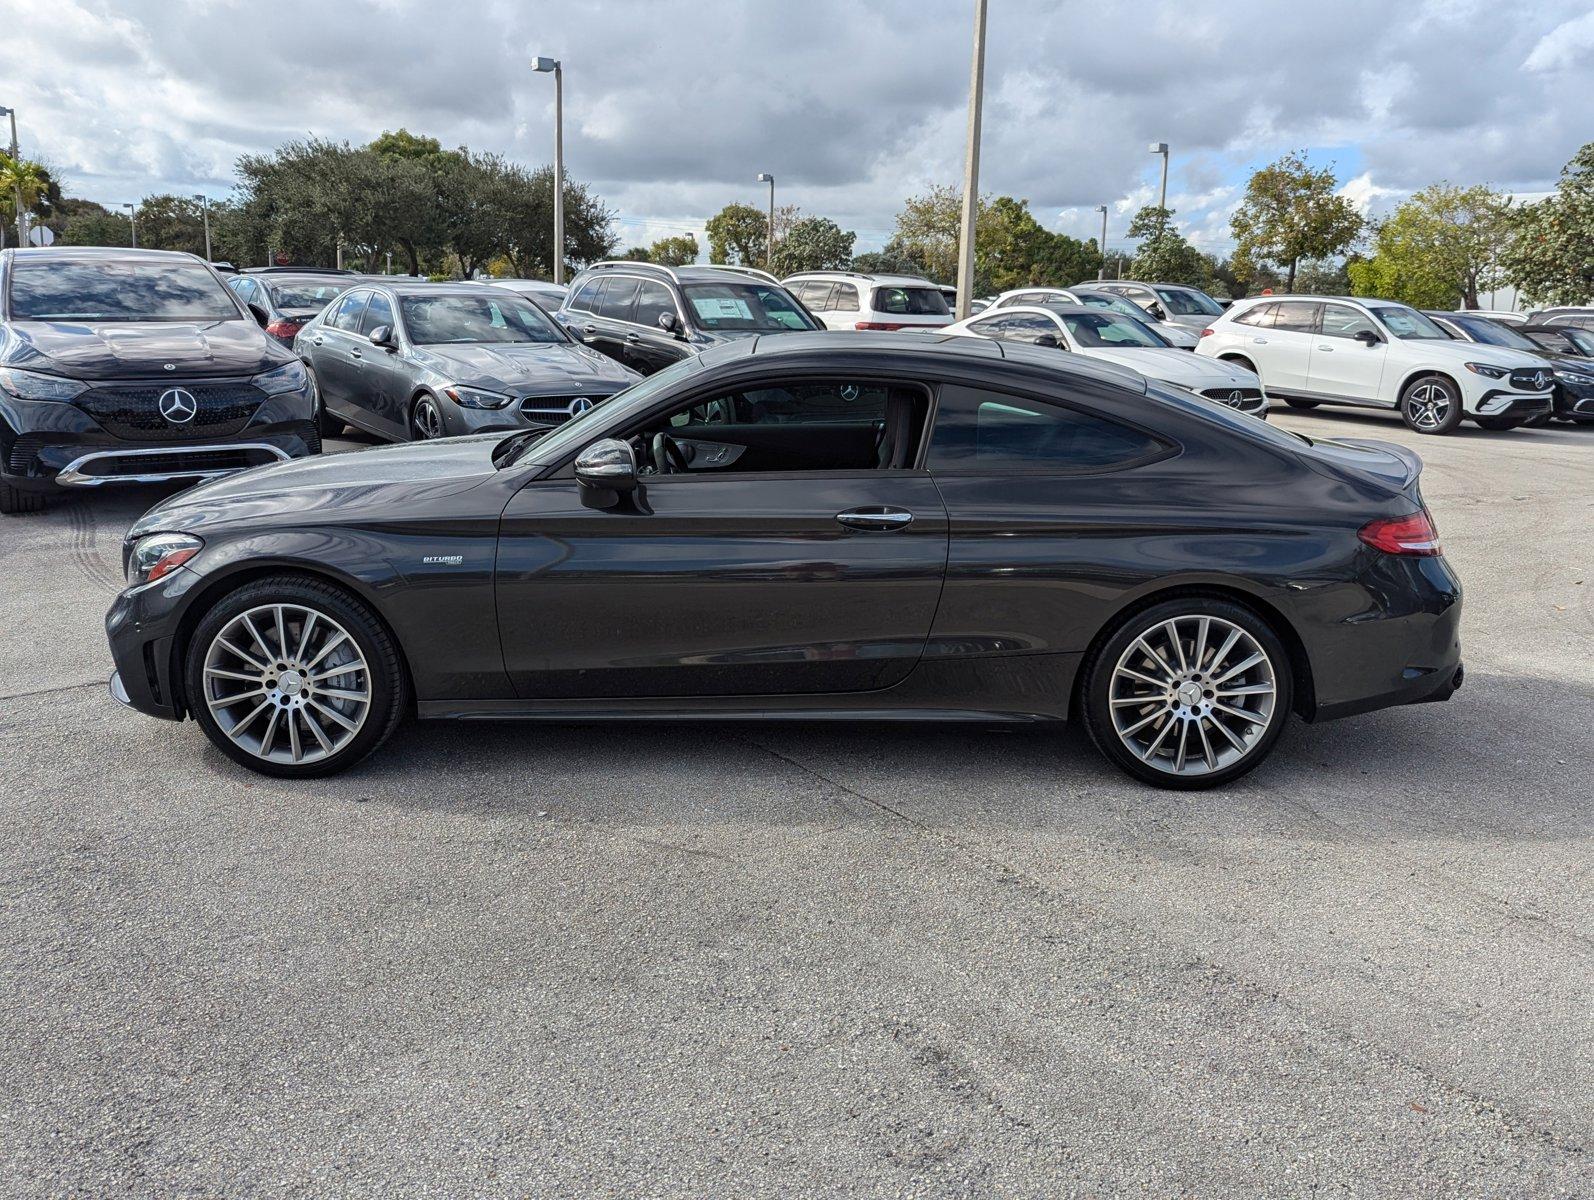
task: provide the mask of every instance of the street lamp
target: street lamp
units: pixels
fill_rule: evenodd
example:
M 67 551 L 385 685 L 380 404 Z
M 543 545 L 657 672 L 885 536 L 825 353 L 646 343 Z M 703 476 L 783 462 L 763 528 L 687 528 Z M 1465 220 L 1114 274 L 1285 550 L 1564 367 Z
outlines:
M 1166 213 L 1167 186 L 1169 163 L 1169 144 L 1165 142 L 1151 143 L 1148 147 L 1149 153 L 1161 155 L 1162 159 L 1160 196 L 1159 207 Z
M 976 220 L 978 211 L 978 180 L 987 16 L 987 0 L 975 0 L 975 12 L 962 210 L 961 218 L 956 310 L 957 320 L 965 319 L 970 315 L 974 277 Z
M 775 177 L 768 173 L 760 173 L 757 177 L 757 182 L 769 184 L 768 215 L 768 226 L 766 248 L 766 269 L 773 270 L 775 202 Z
M 212 246 L 211 233 L 208 214 L 208 203 L 205 195 L 194 195 L 194 200 L 200 204 L 204 228 L 205 259 L 209 262 L 212 258 Z
M 136 206 L 132 203 L 123 203 L 121 206 L 128 210 L 131 224 L 131 244 L 133 248 L 137 248 L 136 219 Z
M 564 282 L 564 269 L 563 256 L 565 247 L 563 201 L 562 98 L 562 62 L 546 57 L 535 57 L 531 64 L 535 73 L 553 73 L 555 92 L 555 143 L 553 187 L 554 229 L 553 282 L 560 285 Z
M 21 189 L 20 174 L 14 180 L 14 198 L 16 223 L 19 247 L 26 245 L 25 222 Z M 10 127 L 10 155 L 14 168 L 19 164 L 19 150 L 16 123 L 16 116 L 14 108 L 0 107 L 0 114 L 9 117 Z
M 1105 280 L 1105 262 L 1108 214 L 1108 205 L 1098 205 L 1095 210 L 1101 214 L 1102 222 L 1102 230 L 1099 246 L 1101 261 L 1098 272 L 1098 281 Z

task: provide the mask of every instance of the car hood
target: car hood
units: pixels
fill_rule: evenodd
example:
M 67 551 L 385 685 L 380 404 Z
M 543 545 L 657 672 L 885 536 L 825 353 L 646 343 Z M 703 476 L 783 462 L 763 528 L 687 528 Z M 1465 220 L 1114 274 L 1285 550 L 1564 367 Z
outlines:
M 1482 343 L 1426 339 L 1405 340 L 1406 345 L 1420 349 L 1423 354 L 1432 354 L 1443 361 L 1459 363 L 1476 362 L 1508 368 L 1530 368 L 1547 366 L 1546 357 L 1536 352 L 1524 351 Z
M 500 432 L 475 436 L 396 445 L 334 455 L 314 456 L 247 470 L 196 486 L 152 508 L 129 530 L 129 539 L 154 531 L 199 531 L 212 525 L 336 523 L 340 514 L 386 508 L 400 513 L 474 488 L 497 475 L 491 454 L 506 435 Z
M 1192 327 L 1166 322 L 1150 322 L 1152 328 L 1161 336 L 1173 343 L 1175 347 L 1182 349 L 1193 348 L 1199 340 L 1197 330 Z
M 17 321 L 9 326 L 13 341 L 5 353 L 8 365 L 88 380 L 170 375 L 177 377 L 251 375 L 289 361 L 285 350 L 251 321 L 240 319 L 209 322 L 69 322 Z
M 1222 361 L 1196 355 L 1185 350 L 1161 347 L 1124 349 L 1106 348 L 1089 348 L 1078 351 L 1083 355 L 1128 366 L 1144 375 L 1194 390 L 1219 386 L 1260 387 L 1258 378 L 1254 373 Z
M 416 353 L 430 368 L 450 377 L 453 382 L 504 392 L 563 394 L 588 390 L 607 395 L 631 385 L 642 376 L 616 361 L 587 348 L 566 343 L 521 343 L 517 344 L 477 344 L 422 347 Z

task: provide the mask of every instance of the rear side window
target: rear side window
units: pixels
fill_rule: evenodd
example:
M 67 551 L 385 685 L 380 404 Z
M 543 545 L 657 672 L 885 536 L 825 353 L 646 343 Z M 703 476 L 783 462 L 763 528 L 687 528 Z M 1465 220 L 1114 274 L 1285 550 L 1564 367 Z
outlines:
M 1280 302 L 1277 307 L 1271 328 L 1280 331 L 1311 333 L 1315 330 L 1321 306 L 1315 303 L 1299 302 Z
M 927 465 L 932 470 L 979 471 L 1091 472 L 1118 468 L 1151 458 L 1166 448 L 1162 442 L 1146 433 L 1098 416 L 1066 407 L 992 391 L 949 385 L 941 389 Z
M 1232 318 L 1234 323 L 1259 328 L 1271 328 L 1278 305 L 1271 303 L 1265 303 L 1253 306 L 1240 313 Z
M 382 326 L 393 327 L 394 323 L 393 309 L 390 301 L 386 295 L 378 293 L 371 293 L 370 300 L 361 319 L 360 332 L 367 334 Z
M 883 286 L 875 289 L 872 310 L 895 315 L 948 315 L 950 311 L 940 290 L 930 287 Z
M 830 298 L 830 311 L 859 311 L 859 301 L 858 290 L 854 285 L 843 283 L 838 283 Z
M 610 319 L 625 320 L 631 319 L 635 301 L 639 290 L 639 280 L 627 278 L 610 278 L 598 301 L 597 314 Z
M 601 277 L 586 280 L 569 298 L 567 304 L 569 308 L 589 312 L 593 311 L 598 291 L 603 281 Z
M 370 293 L 363 291 L 346 293 L 328 316 L 324 323 L 329 327 L 342 330 L 354 331 L 357 327 Z

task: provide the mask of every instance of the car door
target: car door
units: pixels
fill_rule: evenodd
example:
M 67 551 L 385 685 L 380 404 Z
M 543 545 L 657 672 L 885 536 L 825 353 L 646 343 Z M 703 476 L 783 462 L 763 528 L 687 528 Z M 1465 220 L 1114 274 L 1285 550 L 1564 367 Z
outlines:
M 593 315 L 580 327 L 586 340 L 593 348 L 618 361 L 624 362 L 626 353 L 626 335 L 641 280 L 628 276 L 610 276 L 605 278 L 596 298 Z
M 621 430 L 647 443 L 665 429 L 692 453 L 686 472 L 642 475 L 638 496 L 610 509 L 589 508 L 568 468 L 519 490 L 503 513 L 497 568 L 498 613 L 506 667 L 521 698 L 734 696 L 843 693 L 888 687 L 906 678 L 920 659 L 940 594 L 947 553 L 946 514 L 934 483 L 916 464 L 930 397 L 922 386 L 865 378 L 800 380 L 753 378 L 741 386 L 677 395 L 677 402 Z
M 1309 367 L 1320 305 L 1313 301 L 1280 301 L 1271 306 L 1271 312 L 1264 318 L 1269 324 L 1248 326 L 1249 338 L 1242 340 L 1238 350 L 1253 362 L 1266 387 L 1300 393 L 1309 391 Z
M 664 283 L 654 280 L 642 280 L 640 284 L 629 324 L 621 343 L 621 361 L 644 375 L 651 374 L 692 354 L 692 348 L 675 333 L 660 326 L 659 318 L 667 313 L 674 316 L 678 329 L 685 329 L 684 318 L 670 289 Z
M 358 332 L 365 344 L 361 349 L 362 374 L 356 403 L 366 413 L 373 428 L 396 438 L 407 438 L 409 434 L 409 401 L 414 392 L 414 370 L 403 347 L 398 330 L 398 320 L 391 298 L 383 291 L 373 291 L 361 317 Z M 370 344 L 371 333 L 385 326 L 393 333 L 395 344 L 387 347 Z
M 1349 305 L 1326 303 L 1321 308 L 1318 330 L 1310 356 L 1307 388 L 1314 394 L 1368 401 L 1377 401 L 1389 350 L 1389 339 L 1366 314 Z M 1378 340 L 1372 345 L 1358 336 L 1374 335 Z
M 307 339 L 300 339 L 300 345 L 308 341 L 308 354 L 324 407 L 337 416 L 364 427 L 363 410 L 357 407 L 357 398 L 362 386 L 362 357 L 357 342 L 359 321 L 371 293 L 355 288 L 341 297 Z

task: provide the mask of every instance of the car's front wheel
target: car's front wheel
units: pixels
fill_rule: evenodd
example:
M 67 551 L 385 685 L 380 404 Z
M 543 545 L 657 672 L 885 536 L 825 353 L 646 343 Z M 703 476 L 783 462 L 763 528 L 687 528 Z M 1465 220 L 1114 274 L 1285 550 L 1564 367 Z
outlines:
M 1128 616 L 1095 652 L 1086 667 L 1081 696 L 1086 729 L 1102 754 L 1132 776 L 1164 788 L 1195 789 L 1224 784 L 1250 771 L 1267 756 L 1279 736 L 1293 702 L 1293 679 L 1288 655 L 1278 636 L 1258 614 L 1236 603 L 1212 597 L 1193 596 L 1160 603 Z
M 1416 432 L 1426 434 L 1448 434 L 1459 425 L 1463 416 L 1462 400 L 1456 385 L 1447 378 L 1437 375 L 1427 375 L 1413 380 L 1402 393 L 1399 409 L 1406 424 Z
M 445 436 L 442 414 L 435 399 L 428 395 L 423 395 L 416 400 L 412 410 L 411 427 L 411 440 L 433 440 Z
M 43 492 L 21 490 L 0 479 L 0 514 L 9 515 L 17 515 L 40 512 L 46 507 L 46 498 Z
M 357 599 L 327 582 L 298 576 L 276 576 L 249 583 L 225 597 L 205 614 L 191 639 L 186 658 L 185 681 L 190 710 L 212 742 L 233 760 L 264 774 L 300 778 L 333 774 L 359 762 L 390 736 L 407 707 L 407 684 L 394 642 L 379 620 Z

